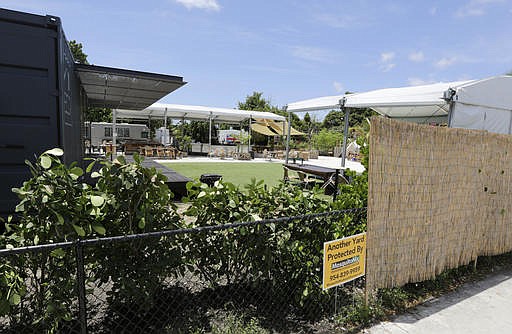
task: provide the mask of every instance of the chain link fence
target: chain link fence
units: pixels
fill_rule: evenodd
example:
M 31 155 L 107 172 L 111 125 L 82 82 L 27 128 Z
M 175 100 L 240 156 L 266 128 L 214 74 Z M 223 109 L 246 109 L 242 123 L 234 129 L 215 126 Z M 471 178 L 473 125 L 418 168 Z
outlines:
M 1 250 L 2 284 L 9 287 L 11 306 L 4 305 L 0 318 L 0 332 L 4 333 L 211 333 L 239 332 L 262 333 L 292 333 L 327 332 L 337 329 L 339 323 L 333 320 L 342 308 L 353 303 L 353 290 L 362 288 L 364 277 L 346 286 L 322 291 L 322 254 L 323 242 L 360 232 L 365 227 L 366 209 L 352 209 L 300 216 L 132 235 Z

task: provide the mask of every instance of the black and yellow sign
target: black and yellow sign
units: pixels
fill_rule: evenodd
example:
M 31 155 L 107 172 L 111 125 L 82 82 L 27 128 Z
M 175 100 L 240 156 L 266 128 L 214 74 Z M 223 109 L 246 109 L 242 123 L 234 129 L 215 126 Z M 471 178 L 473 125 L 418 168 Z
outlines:
M 323 274 L 323 290 L 328 289 L 350 281 L 362 276 L 365 274 L 366 240 L 366 233 L 363 233 L 324 243 Z

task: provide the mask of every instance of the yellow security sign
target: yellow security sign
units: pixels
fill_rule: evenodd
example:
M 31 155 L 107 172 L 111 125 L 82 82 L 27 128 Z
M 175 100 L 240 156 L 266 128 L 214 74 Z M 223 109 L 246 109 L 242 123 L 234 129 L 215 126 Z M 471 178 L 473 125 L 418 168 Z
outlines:
M 324 243 L 323 274 L 323 290 L 328 289 L 350 281 L 362 276 L 365 274 L 366 240 L 366 233 L 359 234 L 340 239 L 327 242 Z

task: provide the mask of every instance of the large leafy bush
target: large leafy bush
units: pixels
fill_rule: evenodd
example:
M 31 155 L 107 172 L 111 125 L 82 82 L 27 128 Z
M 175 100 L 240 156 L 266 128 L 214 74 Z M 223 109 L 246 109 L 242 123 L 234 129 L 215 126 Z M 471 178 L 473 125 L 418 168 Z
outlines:
M 128 234 L 180 227 L 180 220 L 171 201 L 172 194 L 164 183 L 164 177 L 154 169 L 148 169 L 141 166 L 142 159 L 136 155 L 134 163 L 128 164 L 121 156 L 113 161 L 97 160 L 91 162 L 85 172 L 74 163 L 67 167 L 59 158 L 63 153 L 61 149 L 53 149 L 43 153 L 35 163 L 27 162 L 33 176 L 19 188 L 12 190 L 21 198 L 16 210 L 20 215 L 17 223 L 7 223 L 7 231 L 0 239 L 0 247 L 8 248 L 76 240 L 77 239 Z M 32 323 L 57 331 L 62 321 L 72 320 L 75 309 L 73 303 L 76 297 L 76 269 L 75 256 L 70 249 L 58 248 L 49 253 L 27 254 L 6 259 L 0 274 L 1 311 L 16 307 L 16 317 L 11 319 L 11 324 L 22 323 Z M 85 250 L 85 263 L 93 276 L 89 279 L 110 284 L 109 302 L 114 303 L 128 302 L 137 304 L 141 300 L 133 300 L 132 296 L 141 296 L 144 300 L 148 294 L 134 294 L 130 292 L 141 290 L 149 293 L 160 283 L 162 266 L 156 266 L 143 254 L 151 254 L 156 259 L 162 259 L 173 253 L 155 243 L 134 248 L 118 244 L 113 246 L 89 248 Z M 83 181 L 86 174 L 97 181 L 94 186 Z M 98 171 L 91 172 L 96 164 Z

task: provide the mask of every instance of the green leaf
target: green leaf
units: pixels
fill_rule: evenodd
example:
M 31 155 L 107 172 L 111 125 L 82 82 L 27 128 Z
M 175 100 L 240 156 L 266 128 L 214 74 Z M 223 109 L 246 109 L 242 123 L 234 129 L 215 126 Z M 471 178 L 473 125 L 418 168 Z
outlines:
M 78 235 L 82 237 L 85 236 L 85 232 L 83 228 L 75 224 L 72 224 L 73 227 L 75 231 Z
M 42 167 L 45 169 L 49 169 L 51 166 L 52 162 L 50 157 L 46 155 L 42 155 L 40 158 L 40 162 Z
M 44 154 L 47 154 L 55 156 L 62 156 L 64 153 L 62 149 L 58 148 L 53 148 L 53 149 L 45 151 Z
M 59 225 L 63 225 L 64 223 L 64 219 L 62 215 L 57 212 L 54 212 L 55 216 L 56 215 L 58 222 Z
M 103 205 L 104 201 L 105 201 L 103 197 L 99 196 L 92 195 L 90 198 L 91 204 L 96 207 Z
M 86 170 L 87 173 L 90 173 L 96 162 L 94 159 L 87 167 Z
M 21 301 L 21 296 L 18 294 L 15 293 L 10 296 L 9 301 L 11 305 L 18 305 Z
M 15 209 L 15 212 L 21 212 L 25 211 L 25 207 L 24 205 L 26 201 L 24 200 L 18 204 Z
M 39 243 L 39 236 L 37 235 L 36 234 L 34 238 L 33 242 L 34 240 L 34 245 L 38 245 Z
M 93 172 L 91 175 L 91 178 L 97 178 L 101 176 L 101 174 L 97 172 Z
M 144 229 L 146 222 L 145 223 L 145 219 L 144 217 L 142 218 L 141 219 L 138 224 L 138 226 L 140 229 Z
M 122 164 L 126 164 L 126 160 L 125 160 L 124 156 L 117 156 L 116 161 L 117 159 L 118 163 Z
M 66 254 L 64 250 L 60 248 L 58 248 L 51 251 L 50 255 L 53 257 L 59 258 L 63 258 L 65 255 Z
M 75 176 L 79 177 L 83 175 L 83 170 L 79 167 L 76 167 L 72 168 L 69 172 L 72 174 L 77 175 Z
M 101 235 L 105 235 L 106 231 L 105 227 L 104 227 L 100 224 L 92 224 L 92 226 L 93 230 L 97 232 L 97 233 Z
M 206 194 L 206 192 L 205 191 L 201 191 L 198 195 L 197 198 L 200 198 L 205 196 Z

